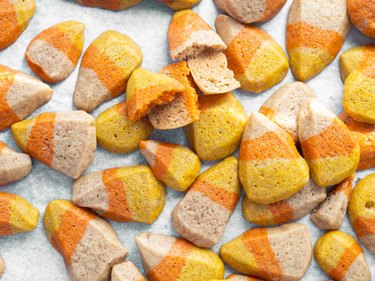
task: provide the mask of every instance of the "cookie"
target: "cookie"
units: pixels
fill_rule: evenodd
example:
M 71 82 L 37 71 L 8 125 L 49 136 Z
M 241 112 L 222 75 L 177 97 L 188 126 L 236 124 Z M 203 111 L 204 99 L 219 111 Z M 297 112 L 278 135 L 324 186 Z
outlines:
M 48 102 L 51 99 L 53 91 L 50 87 L 32 76 L 22 73 L 0 64 L 0 131 L 9 127 L 13 124 L 22 120 L 32 113 L 37 109 Z
M 191 57 L 195 57 L 208 50 L 215 51 L 223 51 L 226 47 L 226 46 L 218 34 L 196 13 L 192 10 L 188 9 L 187 10 L 179 11 L 174 14 L 171 20 L 168 31 L 168 40 L 171 60 L 183 60 Z
M 151 224 L 158 218 L 164 207 L 166 196 L 165 188 L 161 183 L 156 180 L 149 167 L 141 165 L 125 167 L 112 168 L 88 174 L 75 181 L 72 187 L 72 202 L 76 205 L 90 208 L 101 216 L 107 218 L 120 222 L 141 222 Z
M 169 187 L 178 191 L 184 191 L 188 189 L 198 176 L 201 168 L 201 161 L 197 155 L 187 147 L 170 143 L 163 143 L 151 140 L 146 141 L 141 141 L 139 145 L 140 151 L 149 164 L 156 178 L 167 185 Z
M 53 246 L 63 257 L 70 276 L 73 281 L 102 281 L 109 280 L 111 272 L 112 266 L 123 261 L 127 253 L 126 249 L 119 241 L 115 231 L 110 224 L 86 209 L 75 206 L 70 201 L 64 200 L 52 200 L 48 205 L 45 211 L 44 218 L 44 225 L 47 237 Z
M 0 236 L 6 236 L 31 231 L 37 227 L 39 216 L 39 212 L 37 208 L 36 208 L 23 198 L 17 195 L 8 193 L 0 192 Z
M 200 158 L 206 161 L 215 161 L 226 157 L 230 155 L 238 148 L 245 126 L 247 117 L 246 112 L 239 100 L 231 93 L 221 95 L 205 96 L 199 96 L 199 102 L 201 111 L 199 119 L 188 126 L 184 127 L 185 134 L 190 144 Z
M 111 276 L 111 281 L 147 281 L 137 268 L 132 262 L 128 261 L 113 266 Z
M 315 209 L 311 214 L 310 218 L 315 225 L 319 228 L 323 230 L 335 230 L 340 228 L 344 219 L 352 190 L 352 184 L 354 179 L 354 175 L 353 175 L 346 179 L 342 182 L 335 186 L 334 190 L 330 192 L 326 200 Z
M 0 277 L 4 274 L 6 267 L 6 266 L 5 262 L 1 256 L 0 257 Z
M 245 196 L 242 202 L 242 211 L 246 220 L 257 225 L 268 226 L 277 224 L 281 224 L 304 217 L 307 214 L 311 212 L 314 208 L 325 200 L 327 196 L 326 188 L 318 186 L 310 179 L 306 185 L 302 189 L 292 196 L 284 200 L 269 204 L 259 204 L 251 201 Z
M 92 42 L 85 52 L 83 56 L 73 98 L 74 105 L 78 108 L 90 112 L 99 105 L 104 102 L 118 96 L 124 92 L 129 78 L 133 71 L 141 65 L 143 57 L 140 47 L 128 36 L 116 31 L 109 30 L 104 32 Z
M 148 139 L 153 131 L 153 127 L 146 117 L 140 119 L 134 122 L 129 120 L 127 116 L 126 102 L 121 102 L 105 110 L 97 117 L 95 122 L 96 130 L 97 143 L 106 150 L 115 153 L 128 153 L 137 150 L 140 141 Z
M 93 161 L 96 148 L 96 140 L 95 119 L 90 115 L 82 111 L 73 111 L 69 112 L 63 112 L 57 113 L 47 112 L 43 113 L 32 119 L 25 120 L 11 125 L 13 137 L 18 147 L 26 153 L 40 161 L 47 166 L 63 174 L 75 179 L 79 177 Z
M 331 63 L 339 52 L 346 38 L 350 28 L 350 24 L 347 12 L 346 0 L 334 0 L 330 1 L 322 0 L 294 0 L 291 6 L 289 13 L 286 31 L 286 47 L 289 54 L 290 61 L 289 61 L 291 69 L 296 79 L 302 81 L 308 80 L 324 70 L 327 65 Z
M 315 245 L 314 253 L 315 259 L 320 267 L 327 275 L 335 280 L 360 281 L 371 281 L 371 274 L 368 267 L 365 256 L 360 245 L 355 240 L 352 236 L 340 231 L 330 231 L 319 238 Z
M 236 274 L 232 274 L 228 276 L 228 280 L 241 281 L 261 281 L 263 280 L 253 277 L 252 277 L 241 275 Z
M 239 176 L 247 196 L 252 201 L 261 204 L 270 204 L 290 197 L 299 191 L 309 180 L 309 169 L 306 162 L 299 153 L 292 138 L 288 133 L 268 119 L 262 114 L 257 112 L 253 112 L 248 121 L 242 139 L 239 154 Z
M 36 9 L 35 0 L 1 0 L 0 21 L 0 50 L 7 48 L 9 45 L 13 44 L 28 26 L 29 22 L 35 13 Z
M 177 128 L 183 127 L 199 119 L 199 112 L 198 95 L 195 89 L 196 86 L 189 69 L 185 61 L 167 65 L 159 72 L 177 80 L 185 86 L 185 90 L 180 93 L 173 101 L 163 105 L 153 107 L 148 115 L 150 121 L 154 128 L 162 130 L 176 129 Z
M 199 3 L 202 0 L 158 0 L 163 3 L 170 8 L 176 10 L 180 10 L 187 9 L 191 8 Z
M 310 87 L 304 83 L 299 81 L 289 83 L 283 86 L 267 99 L 263 104 L 259 110 L 259 112 L 278 125 L 292 136 L 295 142 L 298 143 L 299 142 L 298 135 L 298 118 L 299 112 L 301 108 L 309 99 L 315 97 Z
M 348 0 L 347 3 L 348 7 L 348 11 L 350 18 L 351 22 L 364 34 L 369 37 L 375 38 L 375 6 L 373 0 Z
M 163 74 L 154 73 L 145 69 L 139 68 L 134 71 L 128 82 L 126 92 L 126 104 L 128 119 L 131 121 L 136 121 L 149 113 L 154 106 L 165 104 L 170 102 L 175 98 L 177 94 L 181 94 L 185 89 L 184 85 L 178 81 Z
M 150 281 L 170 281 L 185 280 L 206 281 L 210 279 L 222 279 L 224 276 L 224 265 L 220 258 L 213 251 L 196 247 L 186 240 L 160 234 L 144 233 L 140 233 L 135 239 L 142 258 L 143 266 L 147 274 Z
M 175 231 L 183 237 L 199 247 L 209 248 L 217 244 L 220 240 L 224 232 L 227 223 L 236 206 L 241 194 L 241 188 L 238 177 L 238 163 L 237 159 L 233 157 L 229 157 L 210 168 L 201 174 L 191 187 L 185 196 L 178 204 L 172 213 L 172 223 Z
M 303 155 L 309 166 L 312 179 L 320 186 L 329 186 L 337 184 L 352 175 L 355 171 L 358 165 L 360 154 L 360 149 L 357 141 L 343 122 L 316 99 L 311 99 L 300 111 L 298 125 L 299 138 L 303 153 Z
M 268 34 L 259 28 L 251 26 L 247 26 L 240 23 L 225 15 L 219 15 L 216 19 L 215 23 L 217 31 L 228 47 L 224 52 L 228 60 L 228 66 L 234 73 L 236 78 L 241 84 L 241 89 L 247 91 L 255 93 L 259 93 L 268 89 L 282 81 L 289 70 L 288 59 L 285 53 L 278 43 L 271 38 Z
M 311 241 L 309 229 L 304 224 L 293 223 L 271 228 L 254 228 L 247 231 L 233 240 L 223 245 L 220 250 L 220 255 L 226 263 L 238 272 L 258 277 L 267 280 L 300 280 L 306 272 L 310 264 L 312 256 Z
M 78 4 L 90 7 L 95 7 L 100 8 L 117 11 L 125 9 L 136 5 L 143 1 L 144 0 L 75 0 Z

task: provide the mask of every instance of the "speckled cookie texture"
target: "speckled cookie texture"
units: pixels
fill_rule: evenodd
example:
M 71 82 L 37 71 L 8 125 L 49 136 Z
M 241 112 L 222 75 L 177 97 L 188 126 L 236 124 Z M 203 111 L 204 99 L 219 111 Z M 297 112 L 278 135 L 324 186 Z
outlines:
M 82 111 L 70 111 L 72 112 L 57 113 L 47 112 L 43 113 L 32 119 L 25 120 L 12 125 L 12 133 L 15 141 L 19 148 L 49 167 L 63 174 L 73 178 L 78 178 L 93 161 L 96 148 L 96 140 L 95 119 L 90 115 Z
M 167 185 L 169 187 L 179 191 L 185 191 L 188 189 L 198 176 L 201 168 L 201 161 L 197 155 L 187 147 L 170 143 L 164 143 L 150 140 L 140 142 L 140 151 L 149 164 L 156 178 Z
M 1 64 L 0 66 L 0 131 L 9 127 L 13 124 L 22 120 L 32 113 L 37 109 L 48 102 L 51 99 L 53 91 L 50 87 L 32 76 L 19 72 Z
M 290 59 L 290 66 L 294 75 L 297 80 L 304 81 L 308 80 L 322 71 L 336 56 L 339 52 L 346 38 L 350 28 L 349 17 L 348 19 L 346 0 L 335 0 L 331 1 L 321 0 L 294 0 L 290 9 L 288 19 L 286 31 L 286 45 Z
M 199 3 L 202 0 L 158 0 L 163 3 L 170 8 L 176 10 L 180 10 L 187 9 L 191 8 Z
M 239 153 L 239 176 L 247 196 L 250 200 L 260 204 L 268 204 L 283 200 L 298 192 L 309 180 L 309 169 L 307 163 L 300 155 L 290 134 L 285 131 L 267 118 L 262 114 L 257 112 L 253 112 L 248 121 L 243 135 Z
M 319 228 L 325 230 L 335 230 L 340 228 L 344 219 L 347 209 L 348 204 L 352 190 L 354 175 L 353 175 L 348 178 L 334 187 L 334 188 L 329 194 L 326 200 L 313 211 L 310 217 L 313 223 Z
M 186 281 L 190 280 L 201 281 L 206 281 L 210 279 L 222 279 L 224 276 L 224 264 L 215 252 L 207 249 L 201 249 L 195 246 L 186 240 L 160 234 L 144 233 L 140 233 L 135 239 L 141 255 L 144 268 L 150 281 Z
M 267 280 L 275 280 L 296 281 L 301 279 L 306 272 L 311 262 L 312 254 L 310 231 L 305 225 L 294 223 L 292 224 L 286 224 L 279 227 L 269 228 L 254 228 L 247 231 L 233 240 L 223 245 L 220 250 L 220 255 L 226 263 L 239 272 Z
M 263 280 L 253 277 L 246 276 L 244 275 L 232 274 L 227 277 L 228 280 L 241 281 L 261 281 Z
M 82 5 L 90 7 L 94 7 L 112 10 L 117 11 L 125 9 L 136 5 L 143 1 L 141 0 L 77 0 L 75 1 L 81 5 Z
M 85 52 L 82 60 L 73 98 L 74 105 L 79 109 L 89 112 L 105 101 L 118 96 L 125 91 L 128 80 L 133 71 L 141 65 L 143 57 L 140 47 L 128 36 L 116 31 L 109 30 L 104 32 L 92 42 Z
M 375 204 L 374 200 L 375 196 L 375 174 L 371 174 L 363 178 L 355 187 L 352 193 L 349 203 L 348 212 L 351 223 L 355 232 L 357 236 L 364 245 L 373 253 L 375 253 L 375 217 L 374 208 Z
M 238 161 L 233 157 L 229 157 L 210 168 L 200 175 L 183 198 L 176 207 L 172 213 L 172 223 L 177 233 L 197 246 L 202 247 L 209 248 L 217 244 L 220 240 L 229 219 L 234 210 L 241 195 L 241 188 L 238 176 Z
M 0 13 L 0 50 L 7 48 L 9 45 L 13 44 L 27 27 L 29 22 L 33 16 L 36 10 L 35 0 L 1 0 L 0 3 L 1 8 Z
M 133 122 L 128 119 L 127 114 L 126 104 L 124 101 L 105 110 L 97 117 L 95 122 L 97 141 L 100 146 L 113 153 L 128 153 L 137 149 L 140 141 L 148 139 L 153 131 L 153 127 L 147 118 L 145 117 Z
M 4 260 L 0 255 L 0 277 L 4 274 L 6 267 L 6 265 Z
M 276 41 L 275 41 L 265 32 L 259 28 L 251 26 L 247 26 L 240 23 L 225 15 L 219 15 L 216 19 L 215 23 L 217 31 L 228 47 L 224 52 L 228 60 L 228 66 L 234 73 L 236 78 L 241 84 L 241 89 L 255 93 L 259 93 L 268 89 L 283 80 L 289 69 L 288 60 L 286 54 Z
M 314 254 L 316 260 L 318 264 L 329 277 L 339 281 L 371 281 L 371 274 L 368 267 L 365 256 L 361 247 L 352 236 L 340 231 L 332 231 L 325 234 L 319 238 L 315 245 Z
M 112 266 L 123 261 L 127 253 L 127 251 L 118 239 L 117 235 L 111 225 L 102 219 L 86 209 L 75 206 L 70 201 L 64 200 L 53 200 L 48 205 L 45 211 L 44 218 L 44 225 L 47 237 L 53 246 L 63 257 L 67 268 L 73 281 L 104 281 L 109 280 L 111 272 Z
M 57 24 L 39 33 L 30 43 L 26 51 L 25 56 L 27 63 L 34 73 L 40 76 L 45 81 L 55 83 L 66 79 L 74 70 L 82 53 L 84 42 L 84 32 L 85 26 L 83 23 L 75 21 L 66 21 Z
M 101 171 L 88 174 L 75 181 L 72 188 L 72 202 L 78 206 L 90 208 L 103 217 L 111 219 L 120 222 L 141 222 L 149 224 L 153 223 L 158 217 L 163 210 L 166 197 L 165 187 L 155 179 L 149 167 L 141 165 L 125 167 L 112 168 Z
M 251 201 L 245 196 L 242 202 L 242 209 L 244 216 L 249 222 L 265 226 L 285 223 L 302 217 L 311 212 L 314 208 L 325 200 L 327 195 L 326 188 L 318 186 L 310 179 L 306 185 L 297 193 L 287 199 L 270 204 L 259 204 Z
M 39 211 L 30 203 L 23 198 L 17 195 L 8 193 L 0 192 L 0 236 L 14 235 L 15 234 L 31 231 L 37 227 L 39 216 Z
M 111 281 L 147 281 L 137 268 L 131 261 L 127 261 L 113 266 L 111 276 Z
M 353 174 L 357 168 L 360 156 L 360 148 L 358 142 L 352 135 L 347 126 L 335 115 L 316 99 L 311 99 L 301 110 L 299 116 L 298 129 L 300 142 L 305 160 L 309 164 L 312 179 L 320 186 L 331 186 L 339 183 Z
M 348 0 L 347 2 L 349 15 L 352 23 L 364 34 L 368 37 L 375 38 L 375 4 L 373 0 Z

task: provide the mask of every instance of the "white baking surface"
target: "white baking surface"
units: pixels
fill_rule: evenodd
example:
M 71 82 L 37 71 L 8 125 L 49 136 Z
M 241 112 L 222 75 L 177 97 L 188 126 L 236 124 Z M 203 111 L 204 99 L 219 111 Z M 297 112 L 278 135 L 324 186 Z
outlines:
M 103 31 L 113 29 L 129 35 L 140 45 L 144 55 L 143 67 L 156 72 L 170 62 L 167 43 L 167 29 L 173 11 L 155 0 L 146 0 L 138 6 L 119 12 L 114 12 L 100 9 L 83 7 L 69 0 L 37 0 L 37 11 L 28 28 L 14 44 L 0 52 L 0 63 L 15 69 L 32 74 L 24 59 L 24 53 L 30 40 L 41 31 L 59 22 L 67 20 L 77 20 L 86 24 L 85 39 L 85 49 Z M 0 188 L 1 191 L 18 194 L 26 199 L 39 209 L 41 215 L 37 229 L 32 232 L 5 237 L 0 237 L 0 254 L 5 260 L 7 267 L 1 281 L 59 281 L 70 280 L 62 258 L 47 240 L 44 230 L 42 217 L 46 206 L 51 199 L 71 199 L 71 179 L 54 171 L 33 159 L 33 171 L 28 177 L 16 183 Z M 144 231 L 176 235 L 171 225 L 170 214 L 183 195 L 168 188 L 167 200 L 163 213 L 152 226 L 136 223 L 111 223 L 116 230 L 121 241 L 129 250 L 128 259 L 133 261 L 142 269 L 139 253 L 133 239 L 139 232 Z M 343 91 L 343 84 L 340 78 L 338 66 L 338 57 L 322 73 L 308 82 L 320 99 L 336 113 L 342 112 L 341 102 Z M 57 84 L 53 84 L 54 94 L 51 101 L 33 114 L 33 116 L 46 111 L 67 111 L 74 110 L 72 98 L 79 67 L 73 73 L 67 80 Z M 98 147 L 94 161 L 86 173 L 113 167 L 147 163 L 138 151 L 124 155 L 112 154 Z M 258 110 L 262 103 L 276 90 L 282 85 L 295 80 L 290 72 L 280 84 L 265 92 L 258 95 L 238 91 L 234 92 L 246 109 L 247 113 Z M 285 50 L 285 28 L 289 7 L 292 1 L 289 0 L 277 16 L 260 27 L 269 33 Z M 239 203 L 227 226 L 220 243 L 213 248 L 217 253 L 222 244 L 229 241 L 253 226 L 243 218 Z M 212 26 L 218 12 L 212 0 L 203 0 L 194 10 Z M 182 129 L 168 131 L 154 131 L 152 139 L 187 144 Z M 344 51 L 356 45 L 371 43 L 371 39 L 364 36 L 353 27 L 342 49 Z M 303 280 L 326 280 L 326 276 L 313 260 L 309 269 Z M 311 230 L 313 244 L 323 232 L 317 229 L 307 216 L 299 221 L 307 224 Z M 117 98 L 102 105 L 92 113 L 95 117 L 101 112 L 113 105 L 124 100 L 124 94 Z M 16 149 L 10 130 L 0 132 L 0 139 Z M 365 250 L 374 280 L 375 280 L 375 257 L 369 251 Z M 340 230 L 354 235 L 347 217 Z M 373 171 L 357 172 L 356 182 Z M 204 163 L 203 170 L 213 163 Z M 227 267 L 226 274 L 232 273 L 231 269 Z

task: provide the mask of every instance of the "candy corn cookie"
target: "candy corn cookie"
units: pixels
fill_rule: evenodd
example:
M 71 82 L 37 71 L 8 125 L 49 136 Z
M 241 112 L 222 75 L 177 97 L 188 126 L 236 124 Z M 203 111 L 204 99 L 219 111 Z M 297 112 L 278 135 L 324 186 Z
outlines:
M 149 224 L 153 223 L 158 217 L 163 210 L 166 196 L 164 186 L 156 180 L 149 167 L 140 165 L 127 167 L 113 168 L 91 173 L 84 176 L 75 181 L 72 188 L 73 193 L 72 198 L 73 203 L 79 206 L 91 208 L 101 216 L 107 218 L 120 222 L 143 222 Z
M 171 20 L 168 31 L 168 38 L 171 60 L 183 60 L 189 57 L 195 57 L 207 50 L 223 51 L 226 47 L 226 46 L 218 34 L 196 13 L 192 10 L 188 9 L 187 10 L 179 11 L 174 14 Z
M 61 254 L 64 259 L 66 266 L 73 281 L 102 281 L 109 280 L 111 272 L 112 266 L 123 261 L 128 251 L 121 244 L 114 229 L 105 221 L 86 209 L 75 206 L 70 201 L 62 200 L 53 200 L 48 205 L 45 211 L 44 218 L 44 225 L 47 237 L 55 249 Z
M 25 54 L 26 60 L 30 68 L 45 81 L 55 83 L 66 79 L 72 73 L 76 66 L 81 55 L 84 43 L 84 33 L 85 25 L 80 22 L 74 21 L 66 21 L 57 24 L 39 33 L 30 43 Z
M 163 143 L 151 140 L 146 141 L 141 141 L 139 147 L 142 154 L 146 159 L 150 166 L 156 178 L 170 187 L 178 191 L 184 191 L 190 187 L 190 186 L 198 176 L 201 168 L 201 162 L 198 156 L 192 151 L 185 146 L 168 143 Z
M 39 211 L 27 201 L 23 198 L 14 194 L 0 192 L 0 236 L 4 236 L 16 234 L 31 231 L 37 227 L 39 216 Z
M 303 151 L 303 155 L 309 166 L 312 179 L 320 186 L 328 186 L 337 184 L 352 175 L 355 171 L 358 165 L 360 154 L 360 150 L 358 142 L 352 135 L 347 127 L 341 120 L 325 107 L 316 99 L 311 99 L 301 110 L 299 116 L 298 128 L 300 143 Z
M 90 7 L 95 7 L 112 10 L 116 11 L 125 9 L 136 5 L 143 1 L 141 0 L 77 0 L 75 1 L 81 5 L 82 5 Z
M 29 22 L 33 16 L 36 10 L 35 0 L 1 0 L 0 3 L 1 8 L 0 11 L 0 50 L 4 49 L 15 42 L 22 33 L 27 27 Z
M 199 119 L 183 129 L 190 144 L 202 160 L 209 161 L 219 160 L 230 155 L 238 148 L 245 126 L 247 117 L 246 112 L 239 100 L 231 93 L 212 96 L 199 96 L 199 102 L 201 111 Z
M 348 50 L 341 54 L 340 59 L 340 72 L 342 80 L 345 81 L 346 79 L 352 71 L 358 69 L 365 61 L 371 57 L 375 57 L 375 45 L 369 44 L 370 45 L 358 46 L 354 47 Z
M 197 246 L 200 247 L 210 248 L 219 242 L 229 219 L 236 206 L 241 194 L 241 188 L 238 177 L 238 161 L 235 157 L 230 157 L 213 166 L 200 175 L 183 198 L 176 207 L 172 213 L 172 223 L 177 233 Z
M 50 87 L 32 76 L 22 73 L 0 64 L 0 131 L 9 127 L 13 124 L 20 121 L 25 118 L 37 109 L 46 103 L 51 99 L 53 91 Z
M 348 0 L 347 2 L 349 15 L 352 23 L 364 34 L 372 38 L 375 38 L 375 3 L 371 0 Z
M 15 151 L 9 147 L 4 143 L 0 141 L 0 186 L 13 182 L 17 181 L 27 176 L 31 171 L 32 167 L 32 163 L 29 155 L 23 153 L 19 153 Z
M 127 261 L 113 266 L 111 276 L 111 281 L 147 281 L 144 277 L 133 263 L 129 261 Z
M 259 204 L 251 201 L 245 196 L 242 202 L 242 209 L 244 216 L 249 222 L 265 226 L 285 223 L 294 220 L 301 218 L 312 211 L 315 207 L 321 203 L 326 199 L 327 193 L 326 188 L 318 186 L 310 179 L 306 185 L 297 193 L 287 199 L 270 204 Z
M 185 61 L 180 62 L 168 65 L 161 70 L 161 73 L 166 75 L 179 81 L 185 88 L 174 100 L 166 104 L 159 106 L 155 106 L 148 115 L 150 121 L 154 128 L 164 130 L 174 129 L 176 128 L 183 127 L 199 119 L 199 114 L 198 95 L 195 89 L 196 86 L 189 69 Z
M 6 266 L 5 262 L 1 256 L 0 257 L 0 277 L 4 274 Z
M 299 142 L 298 135 L 298 117 L 301 106 L 305 104 L 310 98 L 315 97 L 310 87 L 308 87 L 305 83 L 301 82 L 292 82 L 285 85 L 278 90 L 266 100 L 259 110 L 259 112 L 265 115 L 269 119 L 278 125 L 283 129 L 292 135 L 293 138 L 296 143 Z
M 259 93 L 268 89 L 283 80 L 289 69 L 288 60 L 286 55 L 282 48 L 267 33 L 256 27 L 244 25 L 234 20 L 228 16 L 220 15 L 216 19 L 215 25 L 217 31 L 228 47 L 225 52 L 228 62 L 228 66 L 234 73 L 236 78 L 241 84 L 241 89 L 255 93 Z
M 357 236 L 366 247 L 373 253 L 375 253 L 375 215 L 374 210 L 375 202 L 374 204 L 375 192 L 375 174 L 371 174 L 363 178 L 355 187 L 352 193 L 349 203 L 348 212 L 351 223 L 355 232 Z
M 282 8 L 286 2 L 286 0 L 249 0 L 251 1 L 242 0 L 238 1 L 234 0 L 215 0 L 217 7 L 221 10 L 227 13 L 232 17 L 238 21 L 245 23 L 251 23 L 256 22 L 260 23 L 269 20 L 275 16 Z
M 345 81 L 344 89 L 343 104 L 344 111 L 355 120 L 359 122 L 362 122 L 371 124 L 375 124 L 375 106 L 374 108 L 375 100 L 375 56 L 371 56 L 357 69 L 351 72 Z
M 347 12 L 346 0 L 334 0 L 330 1 L 322 0 L 294 0 L 291 6 L 289 13 L 286 31 L 286 46 L 290 59 L 290 66 L 294 75 L 297 80 L 304 81 L 308 80 L 322 71 L 336 56 L 339 52 L 345 40 L 350 28 L 349 18 Z
M 298 192 L 309 180 L 309 169 L 306 162 L 300 155 L 291 136 L 285 131 L 271 121 L 262 114 L 257 112 L 253 112 L 248 121 L 243 135 L 239 153 L 239 176 L 247 196 L 252 201 L 261 204 L 270 204 L 287 198 Z
M 86 51 L 83 57 L 73 98 L 74 104 L 77 108 L 89 112 L 105 101 L 118 96 L 126 90 L 126 84 L 132 72 L 141 65 L 143 57 L 140 47 L 128 36 L 118 32 L 109 30 L 103 33 L 93 41 Z
M 139 68 L 134 71 L 128 82 L 126 92 L 126 103 L 128 119 L 132 121 L 136 121 L 149 113 L 154 106 L 165 104 L 170 102 L 175 98 L 177 94 L 181 94 L 185 89 L 184 85 L 177 80 L 169 77 L 163 74 L 154 73 L 145 69 Z
M 312 213 L 310 217 L 312 221 L 315 225 L 321 229 L 326 230 L 335 230 L 340 228 L 344 219 L 352 190 L 352 184 L 354 179 L 354 175 L 353 175 L 346 179 L 342 182 L 335 186 L 334 190 L 330 192 L 326 200 L 315 209 Z
M 128 153 L 138 149 L 139 142 L 149 138 L 153 130 L 152 126 L 147 118 L 142 118 L 134 122 L 128 119 L 127 114 L 126 103 L 122 102 L 111 107 L 101 113 L 96 119 L 95 126 L 96 124 L 96 133 L 98 144 L 105 149 L 114 153 Z
M 315 259 L 324 272 L 330 277 L 338 281 L 371 281 L 371 274 L 368 267 L 365 256 L 360 245 L 355 240 L 352 236 L 340 231 L 332 231 L 325 234 L 318 239 L 315 245 L 314 253 Z
M 95 119 L 85 112 L 81 111 L 70 111 L 72 112 L 56 113 L 49 112 L 43 113 L 32 119 L 25 120 L 12 125 L 12 133 L 15 141 L 19 148 L 49 167 L 63 174 L 77 179 L 86 169 L 92 163 L 96 148 L 96 140 Z
M 227 277 L 228 280 L 241 281 L 261 281 L 263 280 L 253 277 L 252 277 L 241 275 L 236 274 L 232 274 Z
M 170 8 L 176 10 L 180 10 L 187 9 L 191 8 L 199 3 L 202 0 L 158 0 L 163 3 Z
M 150 281 L 170 281 L 185 280 L 206 281 L 210 279 L 222 279 L 224 276 L 224 264 L 215 252 L 210 250 L 197 248 L 186 240 L 160 234 L 144 233 L 140 233 L 135 239 L 141 255 L 144 268 Z
M 233 240 L 223 245 L 220 250 L 220 254 L 224 261 L 236 271 L 258 277 L 267 280 L 300 280 L 304 275 L 310 265 L 312 254 L 310 232 L 308 228 L 302 224 L 292 223 L 273 228 L 255 228 L 247 231 Z

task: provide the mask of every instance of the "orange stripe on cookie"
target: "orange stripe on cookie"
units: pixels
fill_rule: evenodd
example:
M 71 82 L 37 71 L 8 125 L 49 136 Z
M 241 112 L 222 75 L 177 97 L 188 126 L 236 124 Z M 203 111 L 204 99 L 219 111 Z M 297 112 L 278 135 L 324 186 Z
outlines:
M 0 154 L 4 148 L 8 146 L 3 142 L 0 141 Z
M 10 221 L 11 211 L 11 201 L 15 199 L 16 197 L 14 194 L 0 193 L 0 236 L 13 234 L 13 231 L 9 221 Z
M 362 252 L 362 250 L 359 244 L 355 242 L 350 248 L 346 249 L 336 266 L 328 275 L 331 277 L 336 280 L 343 280 L 348 270 L 352 264 L 356 259 Z
M 133 220 L 131 210 L 128 203 L 125 191 L 126 188 L 123 181 L 119 177 L 117 173 L 118 169 L 115 168 L 111 169 L 107 169 L 102 172 L 102 181 L 105 186 L 108 197 L 108 210 L 103 214 L 107 217 L 114 220 L 128 222 Z
M 269 205 L 268 207 L 271 212 L 273 216 L 273 220 L 275 224 L 281 224 L 285 222 L 290 221 L 293 219 L 293 208 L 289 205 L 284 200 Z
M 343 192 L 349 200 L 352 190 L 352 186 L 354 179 L 354 174 L 343 181 L 339 183 L 333 191 L 333 193 Z
M 53 157 L 54 151 L 54 126 L 56 114 L 54 113 L 43 113 L 36 117 L 35 122 L 31 130 L 27 140 L 25 151 L 43 163 L 49 166 L 52 164 Z
M 159 179 L 159 180 L 163 180 L 172 161 L 173 157 L 173 150 L 178 146 L 174 144 L 169 144 L 165 143 L 165 144 L 157 146 L 155 157 L 154 166 L 152 167 L 155 177 Z
M 266 0 L 265 3 L 265 9 L 263 15 L 263 16 L 260 21 L 265 21 L 275 16 L 280 10 L 285 3 L 283 0 Z
M 358 217 L 354 222 L 353 225 L 353 227 L 359 239 L 360 238 L 369 235 L 375 234 L 375 219 L 371 218 Z
M 88 6 L 95 7 L 104 7 L 108 9 L 114 10 L 118 10 L 121 8 L 120 4 L 120 0 L 113 0 L 109 1 L 105 0 L 77 0 L 78 3 L 81 4 Z
M 0 34 L 0 50 L 5 48 L 14 42 L 19 36 L 22 31 L 22 29 L 17 20 L 17 12 L 15 6 L 8 0 L 0 0 L 0 8 L 1 6 L 0 14 L 0 27 L 1 25 Z

